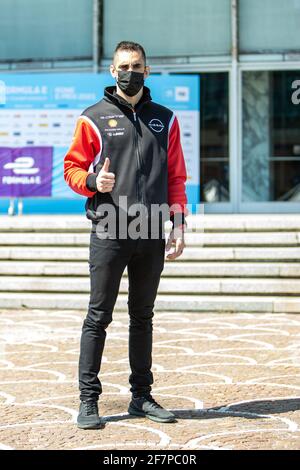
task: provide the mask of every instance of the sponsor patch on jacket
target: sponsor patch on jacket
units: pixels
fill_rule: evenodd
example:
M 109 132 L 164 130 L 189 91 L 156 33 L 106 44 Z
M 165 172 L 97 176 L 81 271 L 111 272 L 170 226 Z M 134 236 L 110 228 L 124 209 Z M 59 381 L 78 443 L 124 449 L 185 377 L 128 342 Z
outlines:
M 158 133 L 162 132 L 165 126 L 164 125 L 159 119 L 155 118 L 153 119 L 151 119 L 151 120 L 148 124 L 151 130 L 157 133 Z
M 117 126 L 118 122 L 116 119 L 110 119 L 108 122 L 109 127 L 114 128 Z

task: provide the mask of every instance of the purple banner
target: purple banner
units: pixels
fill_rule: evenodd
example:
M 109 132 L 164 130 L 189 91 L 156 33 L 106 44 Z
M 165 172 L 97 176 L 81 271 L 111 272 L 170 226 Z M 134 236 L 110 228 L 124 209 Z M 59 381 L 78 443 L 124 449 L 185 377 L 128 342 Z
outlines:
M 36 197 L 51 196 L 53 157 L 53 147 L 38 147 L 22 147 L 18 148 L 4 147 L 0 147 L 0 197 Z

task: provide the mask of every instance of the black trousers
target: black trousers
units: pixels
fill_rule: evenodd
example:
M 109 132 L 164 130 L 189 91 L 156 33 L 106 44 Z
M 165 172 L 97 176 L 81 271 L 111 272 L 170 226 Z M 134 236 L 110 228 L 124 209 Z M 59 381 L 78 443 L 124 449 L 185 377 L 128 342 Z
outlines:
M 153 375 L 151 371 L 152 361 L 153 310 L 165 257 L 165 238 L 153 239 L 146 239 L 140 238 L 136 240 L 130 238 L 124 239 L 99 239 L 96 233 L 92 231 L 90 237 L 90 257 L 89 261 L 90 273 L 90 298 L 88 312 L 83 324 L 80 347 L 79 368 L 79 387 L 81 400 L 98 399 L 102 392 L 102 386 L 98 376 L 101 367 L 101 363 L 106 337 L 106 329 L 112 321 L 113 310 L 118 295 L 121 278 L 126 266 L 128 271 L 129 290 L 128 295 L 129 331 L 129 361 L 131 372 L 129 379 L 131 393 L 136 397 L 150 392 L 153 381 Z

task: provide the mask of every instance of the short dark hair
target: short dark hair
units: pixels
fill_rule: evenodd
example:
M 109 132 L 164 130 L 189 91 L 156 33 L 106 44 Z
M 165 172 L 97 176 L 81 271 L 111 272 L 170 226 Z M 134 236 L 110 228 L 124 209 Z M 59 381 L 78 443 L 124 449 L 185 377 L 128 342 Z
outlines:
M 140 44 L 130 41 L 122 41 L 118 43 L 115 49 L 113 56 L 113 60 L 115 60 L 115 57 L 118 51 L 123 50 L 140 52 L 141 53 L 145 64 L 146 64 L 146 54 L 144 49 Z

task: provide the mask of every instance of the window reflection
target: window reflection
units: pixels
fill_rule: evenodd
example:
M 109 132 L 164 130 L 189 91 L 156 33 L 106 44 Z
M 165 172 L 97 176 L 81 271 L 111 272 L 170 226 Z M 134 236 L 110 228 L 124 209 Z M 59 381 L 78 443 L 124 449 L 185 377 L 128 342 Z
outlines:
M 273 182 L 271 198 L 273 200 L 300 201 L 300 106 L 292 102 L 293 82 L 300 79 L 300 71 L 278 71 L 271 74 L 271 92 L 272 96 L 271 117 L 271 137 L 272 149 L 270 167 L 271 178 Z
M 300 71 L 258 71 L 243 73 L 243 188 L 242 193 L 243 201 L 300 201 L 300 106 L 293 103 L 292 98 L 293 90 L 292 83 L 300 77 Z
M 228 73 L 206 73 L 200 75 L 200 178 L 200 188 L 201 194 L 200 199 L 204 202 L 210 202 L 229 201 L 229 159 L 228 136 Z

